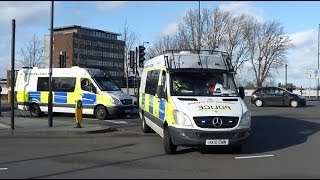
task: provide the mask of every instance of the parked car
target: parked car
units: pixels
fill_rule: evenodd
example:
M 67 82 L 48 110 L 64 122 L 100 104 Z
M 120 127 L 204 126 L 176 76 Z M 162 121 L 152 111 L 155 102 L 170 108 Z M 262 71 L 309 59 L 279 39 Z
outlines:
M 296 107 L 300 106 L 304 106 L 306 105 L 306 101 L 305 97 L 297 94 L 292 93 L 284 89 L 276 87 L 260 87 L 262 88 L 257 88 L 252 94 L 251 99 L 251 103 L 252 103 L 259 107 L 265 106 L 270 105 L 268 106 L 278 105 Z

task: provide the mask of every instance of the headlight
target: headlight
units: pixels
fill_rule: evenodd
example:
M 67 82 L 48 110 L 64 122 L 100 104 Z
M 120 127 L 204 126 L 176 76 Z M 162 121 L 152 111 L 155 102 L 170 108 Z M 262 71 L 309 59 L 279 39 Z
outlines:
M 248 111 L 244 113 L 241 118 L 239 126 L 246 127 L 250 127 L 251 125 L 251 115 L 249 111 Z
M 114 104 L 118 105 L 122 105 L 121 101 L 117 98 L 115 97 L 113 97 L 111 95 L 111 102 Z
M 175 122 L 179 125 L 189 127 L 193 127 L 193 126 L 190 119 L 189 118 L 186 114 L 180 111 L 176 110 L 174 110 L 174 116 Z

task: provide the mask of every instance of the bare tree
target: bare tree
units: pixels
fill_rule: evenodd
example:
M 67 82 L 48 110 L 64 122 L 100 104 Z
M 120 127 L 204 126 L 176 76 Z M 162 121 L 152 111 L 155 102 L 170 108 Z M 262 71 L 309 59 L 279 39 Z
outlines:
M 271 71 L 276 69 L 282 66 L 286 61 L 286 56 L 287 50 L 293 47 L 293 45 L 290 40 L 288 35 L 285 35 L 282 27 L 278 21 L 267 22 L 262 24 L 256 21 L 252 23 L 250 32 L 246 38 L 250 45 L 249 50 L 249 58 L 253 68 L 255 75 L 257 86 L 261 87 L 268 77 L 272 77 Z
M 253 20 L 253 18 L 245 15 L 239 15 L 241 16 L 232 17 L 226 26 L 226 30 L 225 31 L 223 45 L 222 45 L 227 52 L 228 56 L 232 59 L 232 64 L 234 67 L 235 72 L 238 72 L 239 68 L 241 68 L 241 67 L 245 61 L 248 61 L 248 56 L 247 58 L 249 46 L 248 41 L 244 41 L 245 37 L 247 37 L 249 32 L 249 25 Z
M 123 27 L 122 40 L 125 41 L 124 59 L 124 73 L 126 77 L 126 83 L 127 93 L 129 93 L 128 85 L 129 67 L 128 55 L 133 46 L 133 45 L 138 39 L 138 34 L 130 30 L 128 25 L 126 20 Z
M 151 56 L 155 56 L 161 54 L 165 50 L 169 49 L 202 50 L 207 49 L 211 50 L 215 49 L 223 43 L 223 39 L 227 26 L 226 26 L 230 20 L 231 17 L 229 12 L 224 11 L 218 8 L 213 10 L 207 9 L 203 9 L 199 18 L 199 14 L 198 10 L 191 10 L 187 11 L 181 22 L 179 23 L 178 27 L 178 31 L 176 34 L 160 36 L 158 40 L 154 43 L 154 47 L 150 48 L 150 52 Z
M 22 65 L 22 66 L 27 67 L 41 67 L 45 65 L 44 50 L 44 44 L 40 38 L 38 38 L 36 34 L 34 34 L 31 41 L 26 43 L 25 47 L 21 48 L 20 50 L 20 54 L 22 58 L 23 59 L 19 59 L 16 61 Z

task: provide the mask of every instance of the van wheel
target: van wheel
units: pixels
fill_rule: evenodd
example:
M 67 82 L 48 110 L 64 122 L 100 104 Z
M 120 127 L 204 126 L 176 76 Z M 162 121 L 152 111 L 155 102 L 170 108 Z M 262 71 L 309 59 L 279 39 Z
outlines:
M 290 101 L 290 106 L 293 107 L 298 107 L 299 104 L 297 100 L 295 99 L 294 99 Z
M 95 110 L 95 117 L 100 120 L 105 120 L 107 116 L 107 111 L 105 107 L 100 105 L 101 106 L 97 106 Z
M 169 133 L 169 129 L 167 125 L 164 129 L 164 136 L 163 140 L 164 144 L 162 145 L 164 145 L 164 149 L 166 154 L 175 154 L 177 149 L 177 146 L 173 144 L 172 139 L 171 141 L 171 137 Z
M 29 109 L 31 116 L 36 117 L 40 117 L 40 116 L 42 113 L 40 108 L 38 104 L 34 103 L 32 103 L 31 105 L 30 103 Z
M 256 101 L 255 99 L 255 105 L 258 107 L 262 107 L 263 105 L 263 101 L 261 99 L 257 99 Z
M 142 131 L 145 133 L 149 133 L 153 130 L 150 128 L 151 127 L 146 124 L 144 115 L 142 115 Z

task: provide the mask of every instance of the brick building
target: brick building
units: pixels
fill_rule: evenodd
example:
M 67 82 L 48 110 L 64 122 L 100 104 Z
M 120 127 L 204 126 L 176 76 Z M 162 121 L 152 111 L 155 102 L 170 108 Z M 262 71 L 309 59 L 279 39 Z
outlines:
M 52 67 L 60 67 L 60 54 L 66 53 L 66 67 L 76 66 L 92 68 L 98 68 L 106 72 L 110 73 L 119 85 L 121 87 L 125 87 L 124 62 L 124 56 L 125 42 L 117 39 L 120 34 L 101 30 L 95 29 L 74 25 L 71 26 L 59 27 L 53 29 L 53 62 Z M 50 37 L 48 34 L 45 38 L 45 54 L 48 68 L 49 60 Z

